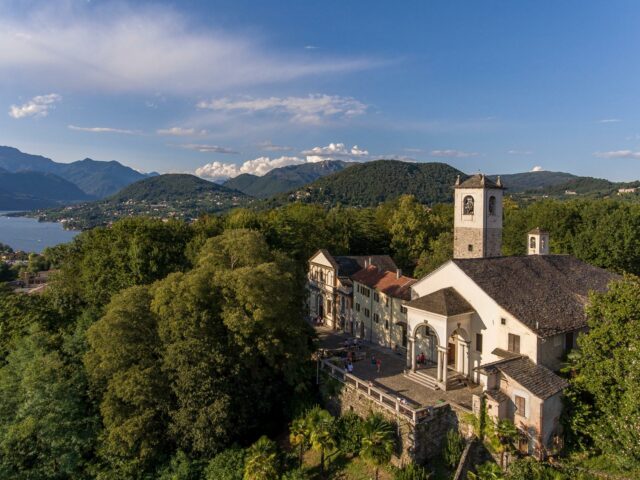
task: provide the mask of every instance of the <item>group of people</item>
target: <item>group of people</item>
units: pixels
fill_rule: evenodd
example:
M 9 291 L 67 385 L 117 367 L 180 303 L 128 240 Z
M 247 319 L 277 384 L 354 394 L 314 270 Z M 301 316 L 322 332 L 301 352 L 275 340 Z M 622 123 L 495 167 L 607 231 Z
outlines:
M 426 365 L 426 357 L 424 353 L 425 352 L 420 352 L 420 354 L 416 356 L 416 361 L 418 365 Z

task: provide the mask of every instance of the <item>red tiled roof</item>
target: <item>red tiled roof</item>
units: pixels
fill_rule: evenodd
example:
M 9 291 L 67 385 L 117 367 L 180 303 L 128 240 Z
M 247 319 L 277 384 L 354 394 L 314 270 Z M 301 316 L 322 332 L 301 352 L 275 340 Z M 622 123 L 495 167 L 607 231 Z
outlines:
M 352 276 L 353 280 L 358 282 L 392 297 L 410 301 L 410 288 L 416 281 L 415 279 L 402 275 L 398 278 L 396 272 L 383 271 L 373 266 L 361 270 Z

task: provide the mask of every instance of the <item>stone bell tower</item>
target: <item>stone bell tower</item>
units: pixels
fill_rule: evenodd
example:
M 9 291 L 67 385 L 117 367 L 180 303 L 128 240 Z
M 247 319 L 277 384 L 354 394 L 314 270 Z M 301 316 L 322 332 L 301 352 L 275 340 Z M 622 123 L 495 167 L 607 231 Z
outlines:
M 499 176 L 495 183 L 483 174 L 477 174 L 462 182 L 458 176 L 455 186 L 454 239 L 454 258 L 484 258 L 501 256 L 503 207 L 502 202 L 504 188 Z
M 537 227 L 528 232 L 527 241 L 527 250 L 529 255 L 549 255 L 549 234 L 548 232 Z

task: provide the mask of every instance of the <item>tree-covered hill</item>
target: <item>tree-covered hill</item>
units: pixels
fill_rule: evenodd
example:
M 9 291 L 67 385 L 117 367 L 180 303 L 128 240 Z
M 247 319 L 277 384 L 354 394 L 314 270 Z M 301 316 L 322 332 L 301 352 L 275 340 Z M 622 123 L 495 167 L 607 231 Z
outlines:
M 377 160 L 356 165 L 312 182 L 304 187 L 273 198 L 267 203 L 276 205 L 298 200 L 310 203 L 318 203 L 328 205 L 342 204 L 356 206 L 374 206 L 380 203 L 397 198 L 404 194 L 414 195 L 420 203 L 431 204 L 452 201 L 452 187 L 458 175 L 465 177 L 464 173 L 444 163 L 413 163 L 391 160 Z
M 214 213 L 227 210 L 233 207 L 248 204 L 252 199 L 242 193 L 188 174 L 166 174 L 145 179 L 128 186 L 116 194 L 104 200 L 65 207 L 61 209 L 35 212 L 35 215 L 44 220 L 57 221 L 65 221 L 68 226 L 79 228 L 89 228 L 110 223 L 121 218 L 136 216 L 147 216 L 157 218 L 193 218 L 205 213 Z
M 272 170 L 263 176 L 259 176 L 248 174 L 243 174 L 229 180 L 224 183 L 226 187 L 238 190 L 251 196 L 258 198 L 265 198 L 297 188 L 301 187 L 322 177 L 341 171 L 347 167 L 354 164 L 341 161 L 328 161 L 308 163 L 283 167 Z
M 26 172 L 10 173 L 6 171 L 0 171 L 0 210 L 27 210 L 37 208 L 53 207 L 57 205 L 90 200 L 92 197 L 84 192 L 72 183 L 54 174 L 37 172 Z
M 500 175 L 503 184 L 508 188 L 509 192 L 520 192 L 543 189 L 567 182 L 578 177 L 572 174 L 563 172 L 539 171 L 511 174 L 504 174 Z M 489 177 L 495 181 L 499 175 L 492 175 Z
M 59 163 L 43 156 L 29 154 L 12 147 L 0 146 L 0 168 L 12 173 L 21 172 L 36 172 L 54 174 L 74 184 L 88 195 L 98 198 L 103 198 L 115 193 L 127 185 L 145 178 L 148 176 L 122 164 L 116 161 L 98 161 L 87 158 L 71 163 Z

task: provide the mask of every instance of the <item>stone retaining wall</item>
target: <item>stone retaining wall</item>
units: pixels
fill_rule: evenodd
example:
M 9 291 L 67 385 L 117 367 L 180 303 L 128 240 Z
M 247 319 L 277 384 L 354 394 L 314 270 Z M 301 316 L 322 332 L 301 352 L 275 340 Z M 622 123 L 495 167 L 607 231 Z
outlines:
M 366 395 L 349 385 L 343 384 L 342 388 L 338 394 L 327 400 L 327 408 L 335 415 L 341 415 L 352 412 L 364 418 L 371 413 L 379 413 L 396 426 L 399 440 L 396 454 L 392 460 L 395 465 L 400 466 L 413 462 L 424 464 L 431 458 L 441 455 L 447 432 L 454 427 L 467 439 L 472 435 L 471 427 L 465 422 L 465 415 L 469 413 L 461 407 L 447 403 L 433 407 L 430 415 L 414 426 L 410 420 L 404 416 L 395 414 L 388 409 L 378 404 Z

